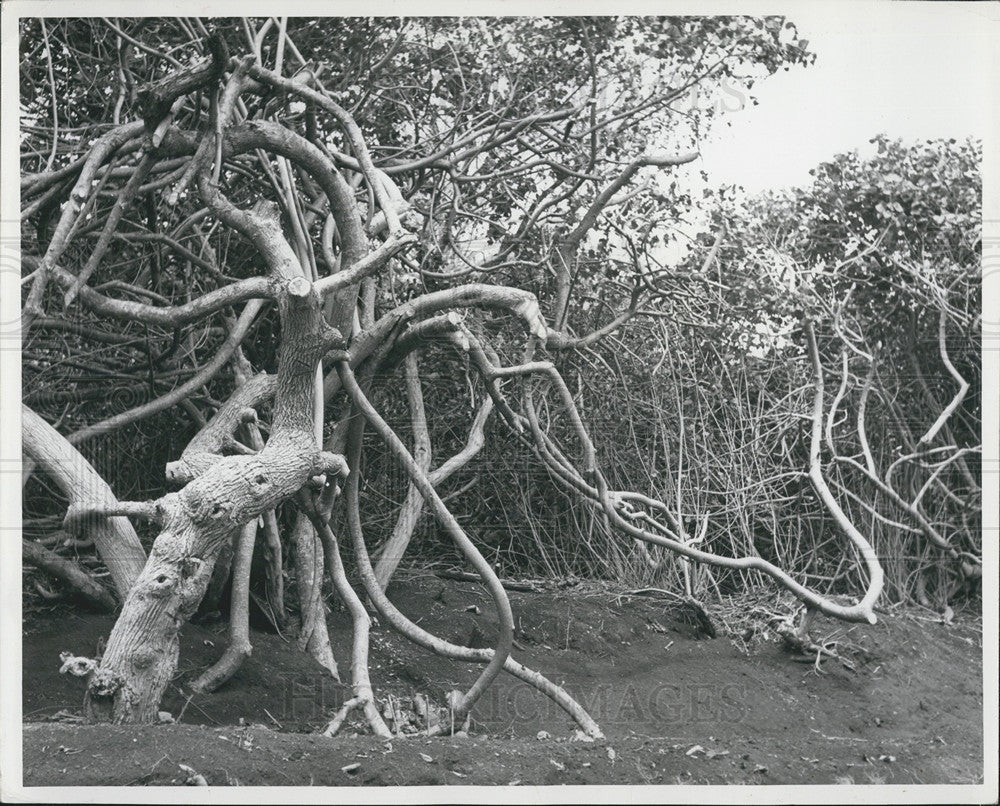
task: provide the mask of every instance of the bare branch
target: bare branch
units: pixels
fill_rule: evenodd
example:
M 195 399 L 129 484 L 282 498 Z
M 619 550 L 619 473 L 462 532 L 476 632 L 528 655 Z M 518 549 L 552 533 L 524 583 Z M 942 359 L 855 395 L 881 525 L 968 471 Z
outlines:
M 959 390 L 928 430 L 919 440 L 920 445 L 930 444 L 944 425 L 961 404 L 969 389 L 969 383 L 964 379 L 951 362 L 947 348 L 947 334 L 946 330 L 947 316 L 945 310 L 941 310 L 939 317 L 939 329 L 938 338 L 939 350 L 943 364 L 951 375 L 959 384 Z

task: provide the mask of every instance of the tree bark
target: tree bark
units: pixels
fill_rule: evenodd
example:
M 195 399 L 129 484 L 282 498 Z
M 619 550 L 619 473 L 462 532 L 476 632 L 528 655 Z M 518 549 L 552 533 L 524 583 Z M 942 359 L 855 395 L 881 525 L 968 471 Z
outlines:
M 325 607 L 322 596 L 322 587 L 324 568 L 324 549 L 309 519 L 299 511 L 293 530 L 294 554 L 297 580 L 297 589 L 301 616 L 299 642 L 299 648 L 310 655 L 336 679 L 340 680 L 338 667 L 332 651 L 327 625 Z
M 249 639 L 249 592 L 250 570 L 254 546 L 257 534 L 257 523 L 252 521 L 243 527 L 238 543 L 232 568 L 233 582 L 231 596 L 230 623 L 230 638 L 228 646 L 220 659 L 193 682 L 191 688 L 197 692 L 213 691 L 231 678 L 239 668 L 245 658 L 249 657 L 252 651 L 252 646 Z
M 22 406 L 22 419 L 24 451 L 53 479 L 70 501 L 70 506 L 81 501 L 113 508 L 118 502 L 108 485 L 92 466 L 70 443 L 42 418 L 26 406 Z M 146 558 L 145 552 L 131 523 L 124 517 L 89 519 L 83 526 L 88 537 L 92 537 L 100 557 L 107 566 L 119 596 L 124 599 L 143 569 Z
M 380 586 L 384 591 L 403 556 L 422 512 L 424 500 L 415 484 L 411 481 L 391 535 L 384 546 L 375 570 Z M 407 354 L 404 360 L 406 389 L 414 441 L 413 456 L 422 472 L 428 473 L 432 458 L 432 451 L 418 368 L 418 355 L 415 351 Z
M 320 451 L 313 433 L 312 409 L 315 369 L 323 354 L 343 343 L 339 333 L 322 322 L 319 297 L 304 277 L 288 278 L 278 300 L 283 332 L 279 357 L 271 437 L 263 450 L 252 456 L 222 456 L 178 492 L 165 495 L 147 508 L 162 527 L 148 560 L 124 604 L 123 611 L 112 632 L 100 666 L 89 682 L 87 700 L 90 717 L 106 722 L 154 722 L 159 701 L 177 666 L 179 630 L 192 614 L 203 596 L 221 545 L 231 542 L 245 524 L 292 496 L 316 474 L 343 472 L 346 467 L 343 458 Z

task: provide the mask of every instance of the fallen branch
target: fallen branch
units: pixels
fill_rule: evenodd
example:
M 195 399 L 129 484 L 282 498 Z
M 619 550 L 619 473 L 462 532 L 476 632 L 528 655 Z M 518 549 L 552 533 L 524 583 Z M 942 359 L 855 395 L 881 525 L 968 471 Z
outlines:
M 25 562 L 32 565 L 61 580 L 99 609 L 112 612 L 117 608 L 117 603 L 112 594 L 76 563 L 65 558 L 31 540 L 22 539 L 22 553 Z

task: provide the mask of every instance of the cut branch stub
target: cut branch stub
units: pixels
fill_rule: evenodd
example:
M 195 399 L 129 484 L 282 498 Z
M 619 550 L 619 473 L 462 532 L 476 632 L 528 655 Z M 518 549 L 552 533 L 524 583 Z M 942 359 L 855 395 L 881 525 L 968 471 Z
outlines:
M 270 439 L 259 453 L 251 456 L 224 456 L 212 463 L 177 493 L 168 493 L 156 503 L 162 513 L 163 530 L 156 539 L 145 568 L 126 599 L 122 613 L 112 632 L 104 658 L 88 689 L 89 712 L 95 718 L 120 722 L 152 722 L 156 718 L 158 703 L 175 670 L 177 661 L 177 634 L 202 599 L 220 548 L 234 539 L 244 525 L 294 495 L 315 475 L 343 470 L 344 459 L 320 452 L 313 433 L 313 397 L 316 366 L 327 351 L 344 342 L 339 332 L 323 322 L 318 295 L 309 283 L 286 276 L 278 304 L 283 329 L 274 389 L 274 415 Z M 225 424 L 209 435 L 221 446 L 232 425 L 244 416 L 245 401 L 240 400 L 227 410 Z M 257 216 L 259 239 L 267 240 L 280 233 L 266 233 Z M 286 251 L 282 245 L 271 243 L 271 254 L 280 257 Z M 278 277 L 288 264 L 280 260 L 271 265 Z

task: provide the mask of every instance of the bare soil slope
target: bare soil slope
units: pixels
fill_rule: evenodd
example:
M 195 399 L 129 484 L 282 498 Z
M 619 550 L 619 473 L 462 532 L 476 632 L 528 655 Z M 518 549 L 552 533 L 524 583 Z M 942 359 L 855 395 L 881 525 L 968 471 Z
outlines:
M 543 592 L 510 594 L 518 626 L 516 657 L 564 685 L 594 716 L 609 738 L 597 743 L 569 742 L 574 726 L 554 704 L 514 679 L 503 676 L 475 710 L 471 738 L 400 738 L 387 743 L 348 732 L 332 739 L 316 734 L 350 693 L 297 650 L 294 640 L 263 632 L 253 633 L 254 653 L 237 676 L 216 694 L 190 697 L 184 684 L 217 658 L 226 642 L 224 625 L 189 625 L 182 634 L 181 672 L 162 706 L 179 722 L 152 727 L 89 726 L 79 723 L 83 682 L 58 674 L 60 651 L 92 656 L 114 620 L 62 609 L 26 620 L 24 643 L 24 781 L 26 785 L 160 785 L 185 783 L 192 768 L 212 785 L 317 785 L 790 783 L 975 783 L 982 780 L 982 651 L 979 619 L 968 613 L 945 625 L 926 613 L 884 613 L 874 628 L 822 621 L 814 637 L 835 636 L 846 662 L 797 660 L 774 641 L 760 640 L 745 631 L 735 643 L 727 637 L 709 638 L 685 605 L 669 599 L 622 595 L 582 584 Z M 494 628 L 489 603 L 478 586 L 424 575 L 390 586 L 390 598 L 426 629 L 467 645 L 490 645 Z M 382 626 L 373 630 L 372 677 L 377 693 L 402 707 L 418 693 L 442 702 L 445 691 L 472 683 L 474 669 L 430 655 Z M 335 648 L 349 646 L 349 620 L 338 610 L 329 619 Z M 769 602 L 747 602 L 742 611 L 768 610 Z M 349 658 L 337 651 L 345 671 Z

